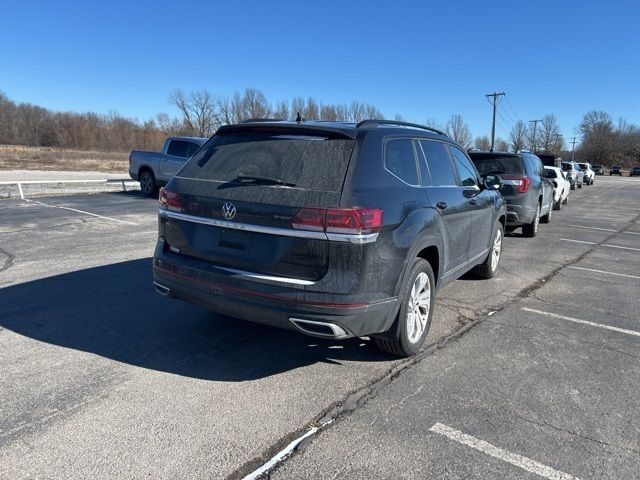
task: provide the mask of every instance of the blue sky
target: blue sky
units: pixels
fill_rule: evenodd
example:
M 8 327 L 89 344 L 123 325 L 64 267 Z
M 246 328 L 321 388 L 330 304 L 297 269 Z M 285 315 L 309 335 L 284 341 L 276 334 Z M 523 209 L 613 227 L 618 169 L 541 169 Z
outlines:
M 278 2 L 274 1 L 244 2 L 82 1 L 39 2 L 3 0 L 0 36 L 0 89 L 13 99 L 60 110 L 114 112 L 143 119 L 160 112 L 176 113 L 166 101 L 171 89 L 206 89 L 225 96 L 249 86 L 261 89 L 271 101 L 307 95 L 326 102 L 348 102 L 355 99 L 376 105 L 391 119 L 397 112 L 408 120 L 421 122 L 431 116 L 443 122 L 453 113 L 462 114 L 475 136 L 490 133 L 491 108 L 483 94 L 495 91 L 506 91 L 510 104 L 501 104 L 497 135 L 501 137 L 517 117 L 526 121 L 555 113 L 566 138 L 571 137 L 584 112 L 598 108 L 640 124 L 640 1 L 552 1 L 452 2 L 366 1 Z

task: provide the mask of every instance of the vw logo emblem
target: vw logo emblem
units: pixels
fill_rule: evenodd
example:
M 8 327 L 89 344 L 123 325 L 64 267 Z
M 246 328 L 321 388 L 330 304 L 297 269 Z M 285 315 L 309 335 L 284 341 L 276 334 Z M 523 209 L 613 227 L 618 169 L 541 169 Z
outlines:
M 236 215 L 236 207 L 233 203 L 229 202 L 226 202 L 223 206 L 222 208 L 222 212 L 225 219 L 230 220 L 234 219 Z

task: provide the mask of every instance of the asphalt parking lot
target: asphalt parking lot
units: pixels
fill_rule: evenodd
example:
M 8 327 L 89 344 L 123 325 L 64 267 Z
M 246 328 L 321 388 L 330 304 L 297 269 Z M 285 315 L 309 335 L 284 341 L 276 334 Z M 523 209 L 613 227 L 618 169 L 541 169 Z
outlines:
M 155 293 L 151 281 L 151 257 L 154 249 L 157 202 L 136 192 L 0 200 L 0 478 L 239 478 L 250 473 L 295 438 L 320 426 L 312 440 L 270 473 L 275 478 L 527 478 L 635 478 L 640 470 L 640 202 L 640 179 L 597 177 L 595 185 L 571 192 L 568 203 L 534 239 L 516 233 L 506 238 L 500 274 L 493 280 L 460 279 L 440 292 L 426 350 L 416 358 L 401 361 L 381 353 L 366 339 L 324 341 L 216 315 Z

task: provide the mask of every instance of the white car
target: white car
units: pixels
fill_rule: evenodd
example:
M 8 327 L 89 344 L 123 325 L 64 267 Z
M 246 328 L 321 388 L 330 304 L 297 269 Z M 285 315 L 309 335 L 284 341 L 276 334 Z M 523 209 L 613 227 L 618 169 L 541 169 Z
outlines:
M 584 184 L 587 185 L 593 185 L 595 177 L 595 172 L 592 167 L 590 163 L 577 163 L 580 167 L 584 174 Z
M 568 198 L 571 187 L 570 182 L 566 179 L 565 174 L 560 168 L 545 166 L 545 170 L 548 178 L 551 180 L 554 186 L 554 192 L 553 190 L 554 197 L 553 210 L 560 210 L 562 205 L 566 205 L 568 202 Z

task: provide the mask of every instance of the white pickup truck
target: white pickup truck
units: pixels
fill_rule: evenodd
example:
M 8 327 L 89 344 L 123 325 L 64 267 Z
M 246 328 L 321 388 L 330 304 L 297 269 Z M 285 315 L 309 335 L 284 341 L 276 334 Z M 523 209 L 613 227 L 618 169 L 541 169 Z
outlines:
M 134 150 L 129 154 L 129 173 L 131 178 L 140 182 L 141 191 L 147 195 L 156 195 L 159 186 L 165 185 L 180 169 L 184 164 L 208 139 L 200 137 L 169 137 L 165 141 L 161 152 L 140 151 Z

